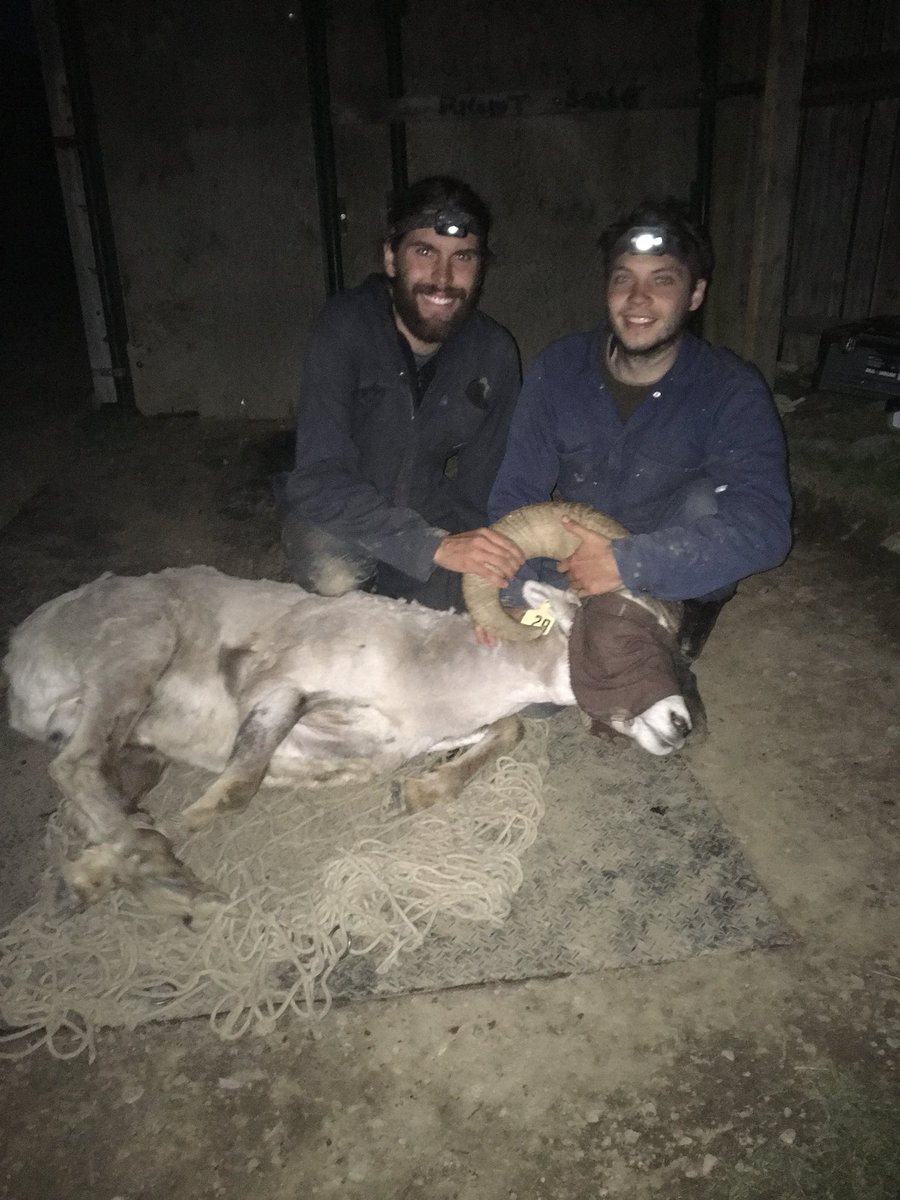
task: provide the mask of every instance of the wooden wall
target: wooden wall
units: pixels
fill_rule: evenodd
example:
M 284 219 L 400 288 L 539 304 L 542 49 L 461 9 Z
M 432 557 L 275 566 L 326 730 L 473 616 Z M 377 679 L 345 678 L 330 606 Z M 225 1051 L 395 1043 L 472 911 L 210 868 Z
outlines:
M 328 22 L 336 174 L 344 216 L 341 243 L 346 287 L 375 267 L 391 176 L 390 121 L 405 121 L 409 176 L 457 172 L 485 194 L 494 208 L 497 261 L 489 276 L 483 306 L 516 334 L 526 363 L 554 337 L 595 324 L 603 311 L 603 280 L 595 241 L 605 224 L 647 194 L 697 195 L 704 96 L 713 98 L 716 118 L 710 223 L 719 263 L 706 311 L 705 335 L 752 358 L 773 378 L 776 358 L 812 361 L 821 329 L 842 320 L 900 310 L 900 4 L 888 0 L 661 0 L 395 0 L 402 13 L 403 97 L 390 103 L 386 83 L 385 18 L 390 0 L 321 0 Z M 240 0 L 142 5 L 135 0 L 80 0 L 87 56 L 127 321 L 127 356 L 138 406 L 147 413 L 196 409 L 214 415 L 289 416 L 303 349 L 324 292 L 321 234 L 300 6 L 277 9 Z M 717 78 L 709 82 L 698 49 L 712 14 L 720 23 Z
M 514 332 L 526 364 L 555 337 L 595 325 L 602 315 L 604 290 L 597 239 L 604 226 L 650 193 L 689 198 L 696 173 L 701 0 L 649 0 L 637 7 L 629 0 L 408 0 L 403 25 L 405 99 L 396 107 L 405 117 L 409 178 L 448 172 L 466 179 L 489 200 L 494 214 L 493 261 L 483 299 L 483 308 Z M 379 1 L 345 0 L 333 4 L 332 71 L 337 169 L 348 220 L 343 246 L 346 284 L 356 283 L 375 263 L 390 177 L 383 65 L 384 43 Z M 373 48 L 369 60 L 360 55 L 361 44 Z
M 900 7 L 892 0 L 869 0 L 852 7 L 834 0 L 821 0 L 812 7 L 800 148 L 792 226 L 792 242 L 783 324 L 782 357 L 804 364 L 815 359 L 820 332 L 831 325 L 880 313 L 900 313 L 900 251 L 897 228 L 900 223 Z
M 792 177 L 781 182 L 791 192 L 785 261 L 769 263 L 769 269 L 781 274 L 777 340 L 772 349 L 780 361 L 805 366 L 815 363 L 821 331 L 838 323 L 881 313 L 900 314 L 900 6 L 893 0 L 864 0 L 852 7 L 843 0 L 810 0 L 798 129 Z M 755 235 L 772 196 L 765 193 L 760 161 L 765 151 L 762 121 L 767 65 L 771 63 L 770 17 L 780 0 L 723 0 L 711 227 L 720 260 L 708 307 L 706 331 L 710 338 L 746 353 L 759 317 L 747 305 Z

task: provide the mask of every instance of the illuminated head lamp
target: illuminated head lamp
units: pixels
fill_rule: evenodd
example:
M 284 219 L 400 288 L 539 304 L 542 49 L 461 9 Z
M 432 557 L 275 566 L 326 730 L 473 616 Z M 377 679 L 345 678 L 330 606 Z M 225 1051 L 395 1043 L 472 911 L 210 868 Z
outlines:
M 685 261 L 686 256 L 682 243 L 676 235 L 664 225 L 648 225 L 646 226 L 634 226 L 621 236 L 615 244 L 612 253 L 613 258 L 625 253 L 637 255 L 646 255 L 659 256 L 670 254 Z
M 439 235 L 463 238 L 469 235 L 469 226 L 473 223 L 471 218 L 466 214 L 452 214 L 441 212 L 435 219 L 433 228 Z
M 471 233 L 479 238 L 483 237 L 483 232 L 480 224 L 476 218 L 462 210 L 440 209 L 426 209 L 410 215 L 391 229 L 392 237 L 398 238 L 415 229 L 430 228 L 440 235 L 463 239 Z
M 628 230 L 623 239 L 627 244 L 628 252 L 635 254 L 660 256 L 666 254 L 673 254 L 679 257 L 683 257 L 683 249 L 678 238 L 664 226 L 656 225 L 654 226 L 637 226 Z
M 666 231 L 661 227 L 637 227 L 628 231 L 626 236 L 630 250 L 635 254 L 645 254 L 660 255 L 665 253 L 666 240 Z

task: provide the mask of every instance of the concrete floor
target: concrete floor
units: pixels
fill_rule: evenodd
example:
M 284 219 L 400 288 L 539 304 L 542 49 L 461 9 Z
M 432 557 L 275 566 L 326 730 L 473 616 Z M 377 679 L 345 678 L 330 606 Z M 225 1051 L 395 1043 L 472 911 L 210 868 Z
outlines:
M 861 1190 L 833 1191 L 835 1159 L 859 1172 L 858 1150 L 886 1107 L 900 1112 L 900 925 L 897 893 L 900 636 L 898 558 L 858 538 L 849 522 L 818 535 L 813 524 L 784 567 L 743 584 L 697 666 L 711 722 L 709 739 L 685 751 L 692 769 L 737 839 L 794 937 L 789 947 L 745 954 L 716 953 L 677 964 L 346 1005 L 313 1027 L 287 1024 L 268 1036 L 223 1044 L 203 1021 L 103 1033 L 95 1063 L 55 1061 L 44 1053 L 0 1066 L 5 1100 L 0 1155 L 0 1195 L 16 1200 L 206 1200 L 286 1200 L 309 1196 L 381 1200 L 430 1196 L 459 1200 L 579 1200 L 597 1197 L 896 1197 L 900 1176 L 896 1154 L 869 1164 Z M 198 557 L 203 553 L 202 518 L 188 512 L 177 543 L 167 540 L 166 512 L 156 512 L 131 533 L 154 553 Z M 858 1127 L 849 1131 L 836 1120 L 839 1099 L 850 1094 L 861 1106 Z M 43 814 L 38 803 L 19 828 L 23 846 L 39 839 Z M 39 774 L 41 751 L 22 746 L 22 758 Z M 176 474 L 167 476 L 172 506 L 181 510 Z M 7 842 L 3 857 L 15 875 L 17 850 Z M 31 487 L 56 474 L 35 468 Z M 598 754 L 598 743 L 585 739 L 585 756 Z

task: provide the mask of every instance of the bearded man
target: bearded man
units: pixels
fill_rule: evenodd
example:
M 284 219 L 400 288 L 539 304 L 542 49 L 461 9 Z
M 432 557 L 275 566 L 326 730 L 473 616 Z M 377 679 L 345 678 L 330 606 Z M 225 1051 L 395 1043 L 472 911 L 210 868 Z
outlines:
M 631 535 L 610 540 L 568 521 L 582 542 L 572 555 L 541 573 L 575 589 L 580 597 L 605 596 L 624 584 L 633 592 L 685 603 L 679 650 L 688 663 L 698 655 L 722 606 L 741 579 L 781 563 L 791 545 L 791 507 L 784 438 L 769 389 L 758 371 L 728 350 L 713 347 L 687 330 L 690 315 L 702 305 L 714 265 L 711 242 L 675 201 L 645 201 L 606 229 L 601 236 L 607 315 L 598 328 L 555 341 L 537 359 L 526 377 L 510 431 L 508 447 L 488 504 L 492 522 L 519 505 L 559 498 L 587 503 L 622 522 Z M 512 588 L 506 600 L 517 602 Z
M 522 555 L 513 542 L 487 529 L 487 499 L 503 454 L 509 421 L 521 380 L 518 352 L 510 333 L 477 309 L 488 258 L 489 212 L 483 200 L 462 181 L 442 176 L 423 179 L 396 196 L 391 205 L 383 251 L 384 274 L 371 274 L 361 285 L 331 298 L 320 316 L 306 352 L 298 411 L 295 467 L 282 486 L 283 538 L 293 579 L 307 589 L 327 596 L 362 587 L 390 596 L 414 599 L 433 608 L 461 607 L 461 572 L 475 572 L 501 586 L 522 566 Z

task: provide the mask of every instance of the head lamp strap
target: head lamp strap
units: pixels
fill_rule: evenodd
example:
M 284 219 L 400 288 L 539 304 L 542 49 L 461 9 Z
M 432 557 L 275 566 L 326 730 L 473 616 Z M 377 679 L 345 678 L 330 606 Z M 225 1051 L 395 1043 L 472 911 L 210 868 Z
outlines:
M 480 238 L 484 235 L 481 226 L 477 219 L 463 210 L 453 209 L 439 209 L 429 208 L 413 214 L 391 227 L 390 237 L 400 237 L 415 229 L 430 228 L 440 235 L 462 238 L 472 234 Z

